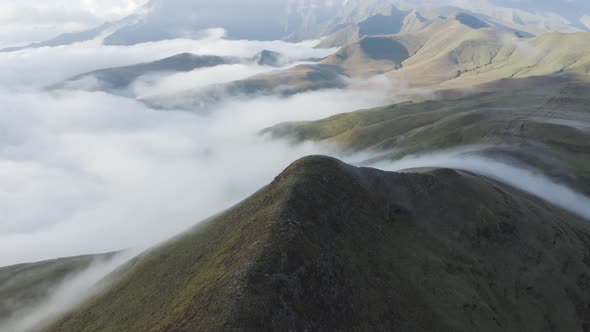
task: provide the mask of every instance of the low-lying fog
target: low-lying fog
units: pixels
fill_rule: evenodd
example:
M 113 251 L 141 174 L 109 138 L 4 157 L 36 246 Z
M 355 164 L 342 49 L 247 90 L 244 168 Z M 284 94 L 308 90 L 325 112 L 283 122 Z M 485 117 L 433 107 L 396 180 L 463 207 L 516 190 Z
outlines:
M 105 93 L 68 90 L 50 91 L 44 88 L 72 76 L 93 70 L 154 60 L 184 52 L 250 57 L 267 48 L 293 58 L 322 57 L 331 51 L 311 49 L 311 43 L 291 44 L 283 42 L 228 41 L 213 32 L 210 37 L 199 41 L 177 40 L 126 47 L 105 47 L 93 42 L 64 47 L 33 49 L 0 55 L 0 119 L 0 266 L 66 256 L 110 251 L 161 241 L 244 198 L 268 182 L 290 163 L 299 157 L 328 151 L 314 145 L 288 146 L 283 142 L 268 141 L 256 134 L 262 129 L 284 121 L 312 120 L 330 115 L 383 104 L 390 100 L 388 84 L 380 83 L 380 88 L 362 92 L 328 90 L 301 94 L 289 98 L 261 97 L 247 100 L 227 99 L 207 117 L 180 111 L 156 111 L 133 99 Z M 149 94 L 149 85 L 159 92 L 170 93 L 192 87 L 198 89 L 212 83 L 229 81 L 276 68 L 240 64 L 197 70 L 187 73 L 150 76 L 148 86 L 142 77 L 134 87 L 142 95 Z
M 309 144 L 291 146 L 284 142 L 270 141 L 258 135 L 260 130 L 284 121 L 314 120 L 338 113 L 376 106 L 393 101 L 389 85 L 382 81 L 371 81 L 372 90 L 360 92 L 329 90 L 301 94 L 286 98 L 262 96 L 246 100 L 227 98 L 206 116 L 183 111 L 154 111 L 137 100 L 107 93 L 65 89 L 57 91 L 45 89 L 70 77 L 93 70 L 156 60 L 184 52 L 206 55 L 250 57 L 265 49 L 279 52 L 289 58 L 298 59 L 324 57 L 334 50 L 313 50 L 313 43 L 290 44 L 282 42 L 226 41 L 214 30 L 203 40 L 176 40 L 125 47 L 108 47 L 92 42 L 63 47 L 32 49 L 0 55 L 0 156 L 0 266 L 85 254 L 108 252 L 129 248 L 146 248 L 175 235 L 204 219 L 229 207 L 262 187 L 293 161 L 308 154 L 329 153 L 330 148 Z M 82 301 L 93 285 L 130 257 L 126 256 L 110 263 L 97 265 L 60 285 L 46 301 L 2 324 L 3 328 L 30 329 Z M 256 65 L 240 64 L 201 69 L 186 73 L 152 75 L 140 78 L 131 88 L 139 96 L 203 88 L 210 84 L 222 83 L 277 69 Z

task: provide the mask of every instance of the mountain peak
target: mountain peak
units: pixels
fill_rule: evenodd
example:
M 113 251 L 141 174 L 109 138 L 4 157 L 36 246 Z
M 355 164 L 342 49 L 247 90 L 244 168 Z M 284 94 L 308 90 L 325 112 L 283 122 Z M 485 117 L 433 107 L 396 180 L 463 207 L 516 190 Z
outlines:
M 268 50 L 264 50 L 254 55 L 253 61 L 259 65 L 263 66 L 280 67 L 286 63 L 284 56 L 280 53 L 274 51 Z
M 472 15 L 468 14 L 464 12 L 456 12 L 448 17 L 448 20 L 453 21 L 457 21 L 462 24 L 472 28 L 474 29 L 478 29 L 490 27 L 491 26 L 487 23 Z
M 414 9 L 408 13 L 406 17 L 409 19 L 409 18 L 414 19 L 416 19 L 422 22 L 426 22 L 429 20 L 421 14 L 418 10 Z
M 482 177 L 465 172 L 445 169 L 425 169 L 407 173 L 386 172 L 369 168 L 358 168 L 328 157 L 314 156 L 297 160 L 267 186 L 241 203 L 183 235 L 141 257 L 102 292 L 55 323 L 48 331 L 106 330 L 141 331 L 235 329 L 270 330 L 439 330 L 444 331 L 497 330 L 498 320 L 516 330 L 545 325 L 547 317 L 576 324 L 581 321 L 574 310 L 589 297 L 580 284 L 569 283 L 570 274 L 587 272 L 589 268 L 581 262 L 585 252 L 582 238 L 575 235 L 589 233 L 586 224 L 530 196 Z M 564 220 L 571 220 L 577 232 L 563 233 L 565 246 L 558 252 L 543 243 Z M 554 292 L 551 285 L 569 284 L 572 292 Z M 470 311 L 493 306 L 495 310 L 480 310 L 477 315 L 465 315 L 467 304 Z M 563 270 L 560 257 L 572 257 L 567 272 Z M 539 260 L 530 260 L 530 252 L 538 252 Z M 453 289 L 441 297 L 439 291 Z M 497 218 L 487 217 L 489 213 L 496 213 Z M 555 305 L 564 310 L 554 312 Z

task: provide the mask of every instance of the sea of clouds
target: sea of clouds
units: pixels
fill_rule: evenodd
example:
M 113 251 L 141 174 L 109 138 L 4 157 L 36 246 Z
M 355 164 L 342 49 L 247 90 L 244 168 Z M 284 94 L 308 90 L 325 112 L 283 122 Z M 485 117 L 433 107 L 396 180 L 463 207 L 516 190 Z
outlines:
M 293 59 L 324 57 L 335 50 L 315 50 L 312 42 L 293 44 L 283 42 L 229 41 L 218 31 L 210 31 L 203 40 L 174 40 L 130 46 L 104 46 L 94 41 L 59 47 L 47 47 L 0 54 L 0 159 L 0 267 L 61 257 L 116 251 L 129 248 L 145 249 L 169 238 L 238 202 L 268 183 L 294 160 L 310 154 L 336 154 L 330 147 L 310 143 L 295 146 L 283 141 L 273 141 L 259 135 L 260 130 L 281 122 L 319 119 L 331 115 L 380 105 L 393 101 L 391 84 L 381 80 L 371 80 L 363 91 L 329 90 L 304 93 L 285 98 L 277 96 L 254 96 L 246 100 L 227 97 L 206 115 L 183 111 L 151 109 L 136 99 L 106 92 L 48 88 L 76 75 L 94 70 L 151 61 L 186 52 L 203 55 L 250 57 L 263 50 L 273 50 Z M 2 327 L 24 329 L 35 328 L 83 300 L 95 284 L 132 256 L 125 255 L 110 262 L 99 264 L 59 285 L 46 300 L 3 323 Z M 194 90 L 277 69 L 253 64 L 240 64 L 200 69 L 185 73 L 162 73 L 139 78 L 133 88 L 138 96 Z
M 302 156 L 317 153 L 330 153 L 325 148 L 310 144 L 291 146 L 284 142 L 270 141 L 258 135 L 260 130 L 281 122 L 319 119 L 330 115 L 384 104 L 391 100 L 391 87 L 385 82 L 372 85 L 370 91 L 329 90 L 305 93 L 286 98 L 268 96 L 236 100 L 227 98 L 206 117 L 184 111 L 160 111 L 151 109 L 135 99 L 102 92 L 75 90 L 53 90 L 45 88 L 75 75 L 93 70 L 156 60 L 183 52 L 250 57 L 267 48 L 293 58 L 323 57 L 334 50 L 315 50 L 310 43 L 292 44 L 281 42 L 227 41 L 215 33 L 202 40 L 177 40 L 121 47 L 90 42 L 60 47 L 33 49 L 0 54 L 0 153 L 0 266 L 60 257 L 117 250 L 161 241 L 230 206 L 267 183 L 291 162 Z M 150 94 L 150 85 L 155 91 L 171 93 L 234 80 L 269 71 L 275 68 L 241 64 L 202 69 L 187 73 L 163 75 L 149 78 L 151 83 L 134 86 L 141 95 Z
M 75 89 L 48 89 L 69 78 L 90 71 L 157 60 L 184 52 L 205 55 L 251 57 L 263 50 L 274 50 L 291 59 L 322 58 L 335 50 L 313 49 L 314 42 L 293 43 L 225 40 L 221 30 L 212 30 L 201 40 L 181 39 L 128 46 L 104 46 L 98 40 L 66 46 L 32 49 L 0 54 L 0 217 L 0 267 L 61 257 L 116 251 L 127 248 L 148 248 L 177 234 L 238 202 L 268 183 L 295 159 L 312 154 L 328 154 L 350 161 L 368 159 L 369 155 L 343 156 L 331 146 L 311 143 L 293 145 L 285 141 L 274 141 L 259 135 L 261 130 L 282 122 L 316 120 L 335 114 L 384 105 L 399 100 L 396 95 L 400 86 L 380 77 L 354 84 L 358 89 L 325 90 L 303 93 L 288 97 L 272 96 L 254 96 L 249 99 L 228 97 L 205 115 L 181 110 L 154 110 L 130 95 Z M 476 157 L 465 157 L 462 151 L 449 151 L 431 155 L 414 156 L 397 162 L 380 163 L 373 166 L 388 170 L 399 170 L 414 167 L 454 167 L 480 173 L 542 197 L 583 217 L 589 218 L 588 199 L 532 171 Z M 277 69 L 253 64 L 239 64 L 200 69 L 185 73 L 151 75 L 137 80 L 131 95 L 140 97 L 203 89 L 213 84 L 221 84 Z M 7 325 L 26 329 L 37 326 L 80 302 L 95 283 L 133 256 L 123 255 L 110 262 L 99 264 L 60 285 L 49 298 Z

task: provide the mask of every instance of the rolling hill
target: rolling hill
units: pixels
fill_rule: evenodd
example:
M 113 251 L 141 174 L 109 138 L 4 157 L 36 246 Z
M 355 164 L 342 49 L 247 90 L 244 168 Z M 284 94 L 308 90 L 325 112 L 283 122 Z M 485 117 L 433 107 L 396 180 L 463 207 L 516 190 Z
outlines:
M 184 53 L 156 61 L 147 63 L 143 63 L 127 66 L 103 69 L 81 74 L 71 78 L 60 84 L 52 86 L 51 89 L 74 88 L 81 88 L 89 90 L 94 90 L 105 91 L 116 94 L 123 93 L 136 80 L 140 77 L 145 75 L 179 73 L 180 72 L 188 72 L 196 69 L 203 68 L 234 64 L 245 64 L 275 67 L 280 67 L 289 63 L 293 59 L 288 59 L 279 53 L 268 50 L 264 50 L 249 58 L 245 58 L 226 56 L 202 55 L 197 55 L 189 53 Z
M 298 66 L 203 89 L 192 89 L 170 96 L 155 96 L 144 99 L 149 105 L 165 109 L 174 108 L 199 111 L 225 96 L 280 95 L 289 95 L 307 91 L 328 88 L 343 88 L 358 79 L 362 80 L 378 75 L 383 75 L 393 82 L 409 88 L 408 99 L 418 100 L 424 88 L 435 91 L 454 89 L 472 89 L 476 86 L 506 78 L 521 78 L 559 74 L 586 77 L 590 74 L 590 33 L 551 33 L 532 38 L 523 38 L 514 33 L 500 29 L 465 13 L 459 12 L 444 18 L 439 18 L 418 32 L 381 36 L 370 36 L 348 45 L 316 64 Z M 413 88 L 418 89 L 418 95 L 410 95 Z M 578 45 L 574 48 L 567 45 Z
M 502 30 L 466 13 L 458 12 L 444 19 L 438 19 L 418 32 L 383 36 L 369 36 L 342 48 L 335 54 L 321 62 L 338 66 L 346 73 L 354 77 L 369 77 L 376 74 L 383 74 L 395 81 L 400 81 L 415 87 L 467 87 L 504 78 L 537 76 L 559 73 L 571 73 L 587 75 L 589 70 L 590 33 L 551 33 L 532 38 L 524 38 L 513 32 Z M 570 45 L 578 45 L 574 49 Z
M 236 206 L 140 257 L 134 264 L 115 276 L 107 289 L 52 324 L 46 331 L 161 331 L 229 329 L 285 330 L 290 329 L 390 329 L 402 331 L 488 331 L 555 330 L 581 331 L 587 325 L 588 282 L 590 270 L 587 260 L 590 229 L 587 222 L 529 195 L 474 174 L 446 169 L 426 169 L 395 173 L 353 167 L 328 157 L 308 157 L 294 163 L 266 187 Z
M 339 115 L 313 122 L 282 124 L 264 131 L 275 138 L 286 137 L 296 142 L 311 140 L 332 143 L 347 151 L 370 151 L 381 158 L 396 160 L 405 156 L 472 146 L 477 147 L 471 152 L 507 159 L 544 172 L 554 178 L 590 195 L 590 112 L 587 106 L 590 102 L 590 83 L 562 75 L 516 79 L 506 79 L 480 86 L 466 96 L 460 91 L 452 90 L 442 93 L 438 99 L 419 102 L 410 102 Z

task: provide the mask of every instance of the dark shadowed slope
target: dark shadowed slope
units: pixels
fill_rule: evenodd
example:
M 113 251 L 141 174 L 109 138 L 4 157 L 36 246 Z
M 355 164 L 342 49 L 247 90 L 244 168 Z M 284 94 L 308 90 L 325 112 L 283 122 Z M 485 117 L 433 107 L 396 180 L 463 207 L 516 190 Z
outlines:
M 69 79 L 65 82 L 53 87 L 56 88 L 80 88 L 92 90 L 101 90 L 116 93 L 121 93 L 132 84 L 135 80 L 144 75 L 183 72 L 187 72 L 201 68 L 213 67 L 221 65 L 242 64 L 248 64 L 273 67 L 278 67 L 286 65 L 290 60 L 285 58 L 282 54 L 272 51 L 264 50 L 250 58 L 245 58 L 226 56 L 204 55 L 197 55 L 189 53 L 184 53 L 152 62 L 98 70 L 87 73 L 81 74 Z
M 588 223 L 526 194 L 472 174 L 450 170 L 418 170 L 414 173 L 391 173 L 349 166 L 327 157 L 308 157 L 294 163 L 270 184 L 240 204 L 187 233 L 148 253 L 115 280 L 109 289 L 53 324 L 47 331 L 197 331 L 238 328 L 261 330 L 330 330 L 349 329 L 415 331 L 583 331 L 590 312 L 589 280 L 590 230 Z

